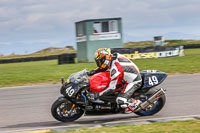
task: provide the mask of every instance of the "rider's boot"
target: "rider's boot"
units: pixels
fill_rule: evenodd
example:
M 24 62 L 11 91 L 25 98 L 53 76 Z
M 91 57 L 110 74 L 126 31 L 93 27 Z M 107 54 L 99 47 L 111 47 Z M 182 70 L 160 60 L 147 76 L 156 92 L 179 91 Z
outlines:
M 120 106 L 124 111 L 124 113 L 131 113 L 135 111 L 139 106 L 141 103 L 141 101 L 140 100 L 136 100 L 132 98 L 128 100 L 126 101 L 128 102 L 123 102 L 125 103 L 120 105 Z
M 140 100 L 136 100 L 132 98 L 128 101 L 131 101 L 128 106 L 124 111 L 124 113 L 131 113 L 135 111 L 139 106 L 141 103 L 141 101 Z

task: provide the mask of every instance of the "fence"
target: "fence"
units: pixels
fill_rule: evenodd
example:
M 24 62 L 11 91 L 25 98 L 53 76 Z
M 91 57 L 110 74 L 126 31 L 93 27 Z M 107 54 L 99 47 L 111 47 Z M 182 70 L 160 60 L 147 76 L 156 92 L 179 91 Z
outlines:
M 59 64 L 74 63 L 74 60 L 76 56 L 76 53 L 73 53 L 71 54 L 54 55 L 49 56 L 35 57 L 28 57 L 24 58 L 8 59 L 2 59 L 0 60 L 0 64 L 12 63 L 23 62 L 39 61 L 48 60 L 52 60 L 59 59 Z
M 189 49 L 196 48 L 200 48 L 200 44 L 192 44 L 188 45 L 183 45 L 184 47 L 184 49 Z
M 113 48 L 111 49 L 112 53 L 118 53 L 122 54 L 130 59 L 136 59 L 153 58 L 169 57 L 176 56 L 183 56 L 184 54 L 183 46 L 164 47 L 160 46 L 155 46 L 157 47 L 149 47 L 133 48 Z
M 125 54 L 131 58 L 136 58 L 139 55 L 142 58 L 147 58 L 152 57 L 156 58 L 156 56 L 161 56 L 163 57 L 167 55 L 168 56 L 173 56 L 178 52 L 173 52 L 174 50 L 172 49 L 178 49 L 176 48 L 181 46 L 167 47 L 162 47 L 156 46 L 158 47 L 150 47 L 132 48 L 113 48 L 112 51 L 113 53 L 116 52 L 123 54 Z M 39 61 L 46 60 L 51 60 L 58 59 L 58 64 L 66 64 L 75 63 L 74 59 L 76 58 L 76 53 L 72 53 L 72 54 L 52 55 L 51 56 L 33 57 L 20 58 L 12 59 L 0 59 L 0 64 L 12 63 L 23 62 Z M 185 49 L 200 48 L 200 44 L 192 44 L 188 45 L 183 45 L 184 50 Z M 161 51 L 170 51 L 168 52 L 162 52 L 155 54 L 155 53 L 153 54 L 152 52 L 158 52 Z M 137 56 L 135 57 L 134 56 L 136 55 L 132 54 L 136 52 L 134 51 L 138 51 Z M 179 50 L 179 54 L 180 56 L 180 52 Z M 178 56 L 177 54 L 176 56 Z M 138 54 L 139 53 L 141 54 Z
M 75 53 L 73 54 L 62 54 L 58 56 L 58 62 L 59 66 L 61 64 L 68 64 L 75 63 L 76 54 Z

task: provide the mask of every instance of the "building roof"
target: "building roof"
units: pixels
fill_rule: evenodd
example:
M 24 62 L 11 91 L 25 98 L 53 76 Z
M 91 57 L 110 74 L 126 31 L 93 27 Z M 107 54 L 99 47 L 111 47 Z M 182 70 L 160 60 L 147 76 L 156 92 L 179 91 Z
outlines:
M 93 19 L 88 19 L 76 22 L 75 23 L 85 22 L 96 21 L 100 21 L 113 20 L 121 20 L 121 17 L 116 17 L 118 18 L 107 18 Z

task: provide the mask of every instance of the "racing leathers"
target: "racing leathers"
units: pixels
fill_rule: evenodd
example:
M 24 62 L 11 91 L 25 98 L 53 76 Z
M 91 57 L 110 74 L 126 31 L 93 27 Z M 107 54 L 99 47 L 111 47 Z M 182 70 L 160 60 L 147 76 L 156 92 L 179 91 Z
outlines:
M 99 96 L 112 94 L 116 88 L 116 86 L 118 82 L 118 80 L 120 80 L 124 83 L 124 87 L 122 91 L 119 94 L 116 100 L 117 104 L 118 104 L 124 109 L 129 107 L 132 106 L 133 109 L 137 107 L 133 107 L 134 106 L 136 105 L 138 101 L 137 101 L 132 98 L 131 97 L 135 90 L 136 90 L 141 87 L 141 81 L 142 81 L 140 73 L 138 67 L 131 61 L 126 57 L 118 53 L 116 53 L 112 55 L 112 57 L 110 67 L 111 68 L 101 69 L 103 68 L 98 68 L 95 70 L 90 71 L 90 75 L 92 75 L 96 73 L 105 71 L 108 69 L 110 69 L 110 82 L 108 86 L 100 92 L 99 91 Z

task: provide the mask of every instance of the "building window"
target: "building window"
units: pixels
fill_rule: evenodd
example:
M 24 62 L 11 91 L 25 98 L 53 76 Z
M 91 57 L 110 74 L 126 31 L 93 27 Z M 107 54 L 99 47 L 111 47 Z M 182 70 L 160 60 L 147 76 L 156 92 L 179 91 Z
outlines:
M 85 35 L 83 23 L 78 23 L 77 26 L 77 35 L 78 37 L 83 36 Z
M 111 20 L 113 21 L 109 21 L 95 22 L 93 24 L 93 33 L 96 34 L 112 33 L 114 33 L 118 32 L 117 21 L 115 20 Z
M 93 33 L 101 33 L 102 32 L 101 29 L 101 23 L 99 22 L 94 22 L 93 25 Z
M 112 32 L 117 32 L 118 30 L 117 25 L 117 21 L 115 20 L 111 21 L 110 22 L 110 29 L 108 29 Z
M 109 32 L 109 22 L 102 22 L 102 32 Z

